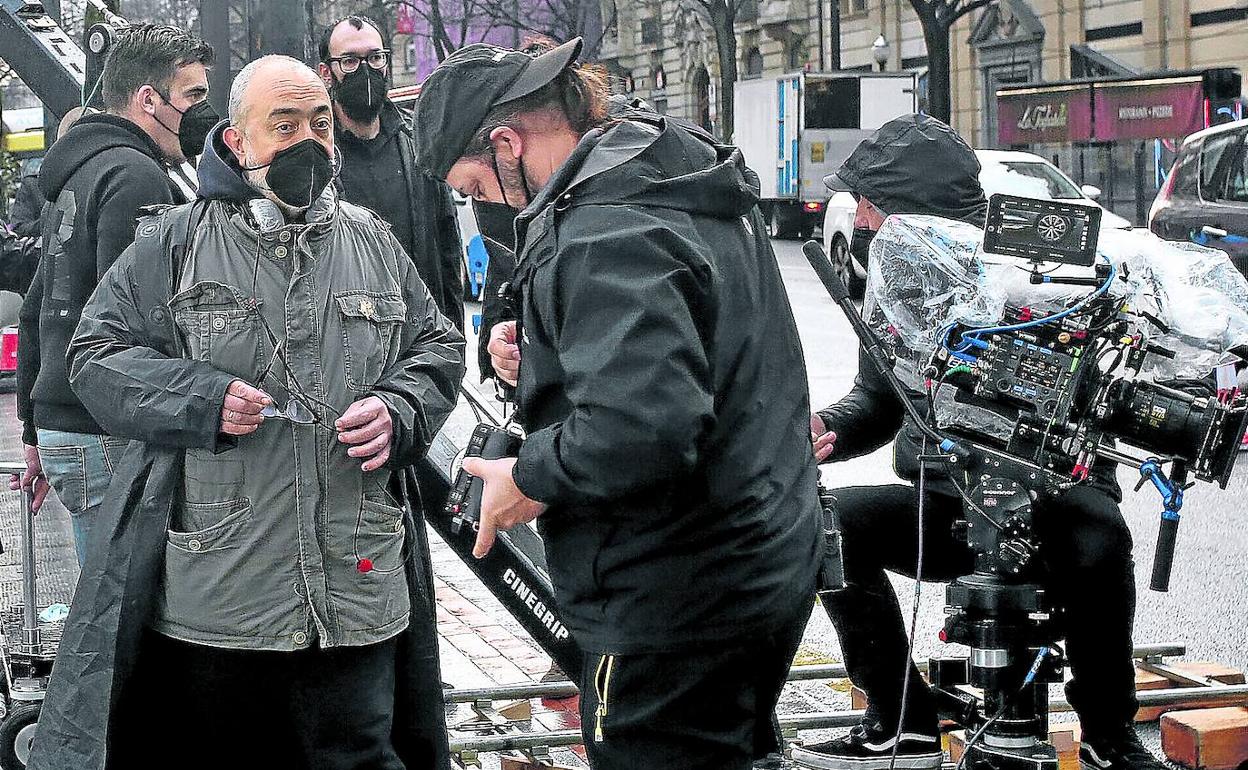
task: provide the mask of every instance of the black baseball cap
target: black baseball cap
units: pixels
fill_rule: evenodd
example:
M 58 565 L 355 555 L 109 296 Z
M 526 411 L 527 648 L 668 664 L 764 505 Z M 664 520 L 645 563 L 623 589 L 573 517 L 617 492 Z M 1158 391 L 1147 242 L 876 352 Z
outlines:
M 415 130 L 417 163 L 439 179 L 444 179 L 451 168 L 459 159 L 492 108 L 532 94 L 550 83 L 579 56 L 584 42 L 578 37 L 537 56 L 511 49 L 485 44 L 473 44 L 457 50 L 439 65 L 422 86 L 415 110 Z
M 890 121 L 860 143 L 834 174 L 825 177 L 824 183 L 830 190 L 850 192 L 865 198 L 886 214 L 930 214 L 969 221 L 982 225 L 987 203 L 978 177 L 981 167 L 973 149 L 949 126 L 938 119 L 922 114 L 909 114 Z

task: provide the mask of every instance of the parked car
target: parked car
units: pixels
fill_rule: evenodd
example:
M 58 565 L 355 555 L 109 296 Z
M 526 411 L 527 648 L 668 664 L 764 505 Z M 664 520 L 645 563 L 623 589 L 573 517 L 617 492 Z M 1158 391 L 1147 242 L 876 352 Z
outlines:
M 975 150 L 981 164 L 980 181 L 986 196 L 1001 193 L 1033 198 L 1081 202 L 1099 206 L 1096 202 L 1102 191 L 1091 185 L 1079 186 L 1058 168 L 1040 156 L 1023 152 L 987 150 Z M 860 206 L 850 193 L 838 192 L 827 202 L 824 220 L 823 239 L 825 250 L 837 271 L 854 296 L 860 297 L 865 287 L 866 273 L 866 240 L 862 239 L 856 244 L 853 238 L 855 228 L 867 233 L 877 231 L 883 215 Z M 1101 228 L 1130 229 L 1130 221 L 1102 208 Z M 851 255 L 851 244 L 856 247 Z
M 1248 120 L 1240 120 L 1204 130 L 1188 137 L 1182 144 L 1177 159 L 1150 210 L 1149 227 L 1152 232 L 1167 240 L 1184 240 L 1225 250 L 1242 273 L 1248 273 Z

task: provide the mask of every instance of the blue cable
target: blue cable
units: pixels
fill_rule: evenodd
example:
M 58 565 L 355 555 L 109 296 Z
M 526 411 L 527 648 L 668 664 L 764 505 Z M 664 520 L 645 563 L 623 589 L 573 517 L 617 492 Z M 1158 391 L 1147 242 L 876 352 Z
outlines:
M 1049 316 L 1015 324 L 969 330 L 961 333 L 962 343 L 955 349 L 950 349 L 956 353 L 965 353 L 971 346 L 985 348 L 988 344 L 979 339 L 980 335 L 1023 330 L 1063 319 L 1080 310 L 1093 300 L 1107 292 L 1117 276 L 1117 270 L 1112 261 L 1102 255 L 1110 268 L 1110 274 L 1104 283 L 1071 307 Z M 948 350 L 948 337 L 954 327 L 950 326 L 945 335 L 945 345 Z

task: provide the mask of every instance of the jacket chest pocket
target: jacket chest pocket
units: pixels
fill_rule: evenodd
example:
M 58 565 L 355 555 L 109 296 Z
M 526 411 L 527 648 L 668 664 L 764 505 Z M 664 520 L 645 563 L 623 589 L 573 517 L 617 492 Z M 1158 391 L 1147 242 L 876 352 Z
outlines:
M 334 298 L 341 317 L 345 382 L 351 390 L 362 393 L 371 392 L 389 364 L 398 358 L 396 348 L 406 316 L 407 307 L 400 294 L 362 291 L 335 293 Z
M 256 304 L 248 299 L 237 288 L 214 282 L 200 282 L 174 296 L 169 303 L 175 321 L 184 338 L 190 358 L 207 362 L 219 370 L 239 377 L 253 383 L 263 365 L 264 345 L 256 310 L 250 306 Z

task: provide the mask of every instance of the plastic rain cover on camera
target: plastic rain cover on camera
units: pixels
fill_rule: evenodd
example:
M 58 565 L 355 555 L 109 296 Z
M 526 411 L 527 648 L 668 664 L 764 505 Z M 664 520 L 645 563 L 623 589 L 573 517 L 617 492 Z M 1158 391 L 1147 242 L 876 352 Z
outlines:
M 982 253 L 982 230 L 963 222 L 922 215 L 889 216 L 871 245 L 864 318 L 895 348 L 899 366 L 918 371 L 942 341 L 944 330 L 957 323 L 972 327 L 999 323 L 1006 305 L 1027 306 L 1041 316 L 1069 307 L 1088 295 L 1088 287 L 1051 284 L 1037 286 L 1029 282 L 1030 267 L 1021 260 Z M 1223 252 L 1189 243 L 1164 241 L 1148 231 L 1103 228 L 1098 239 L 1098 261 L 1112 261 L 1120 278 L 1110 289 L 1140 319 L 1141 329 L 1153 343 L 1176 353 L 1174 358 L 1148 355 L 1144 370 L 1157 379 L 1205 377 L 1235 346 L 1248 345 L 1248 282 Z M 1046 273 L 1057 276 L 1092 276 L 1094 268 L 1062 265 L 1043 267 Z M 1165 332 L 1142 319 L 1145 311 L 1169 327 Z
M 1176 353 L 1175 357 L 1149 356 L 1146 370 L 1158 379 L 1204 377 L 1215 366 L 1225 360 L 1231 348 L 1248 344 L 1248 281 L 1224 252 L 1190 243 L 1165 241 L 1145 230 L 1120 231 L 1106 230 L 1101 233 L 1098 252 L 1113 261 L 1127 277 L 1129 310 L 1137 314 L 1147 313 L 1162 321 L 1169 329 L 1164 331 L 1144 320 L 1142 330 L 1150 341 Z
M 1002 316 L 1006 294 L 990 281 L 977 254 L 983 235 L 982 230 L 964 222 L 923 215 L 895 215 L 887 218 L 870 245 L 864 316 L 873 328 L 891 327 L 891 331 L 905 348 L 924 359 L 935 350 L 945 329 L 956 322 L 977 327 L 994 323 Z

